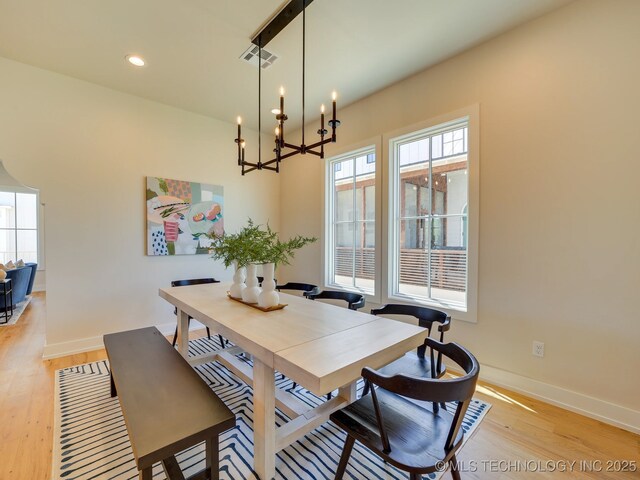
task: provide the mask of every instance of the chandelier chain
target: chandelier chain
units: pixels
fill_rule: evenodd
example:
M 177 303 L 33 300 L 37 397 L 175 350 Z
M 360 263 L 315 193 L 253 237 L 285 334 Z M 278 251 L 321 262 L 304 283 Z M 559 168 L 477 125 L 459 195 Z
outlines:
M 302 15 L 303 28 L 302 51 L 302 127 L 301 142 L 304 147 L 305 143 L 305 76 L 306 62 L 305 64 L 306 56 L 306 1 L 302 0 L 305 1 L 305 6 L 303 6 Z

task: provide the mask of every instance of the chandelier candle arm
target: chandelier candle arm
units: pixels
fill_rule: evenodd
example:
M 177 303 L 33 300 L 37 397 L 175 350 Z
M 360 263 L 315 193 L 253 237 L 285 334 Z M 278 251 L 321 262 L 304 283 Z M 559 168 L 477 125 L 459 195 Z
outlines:
M 334 92 L 332 92 L 332 107 L 333 113 L 332 118 L 335 122 L 336 118 L 336 104 L 337 94 L 334 90 Z
M 277 118 L 279 121 L 280 132 L 279 136 L 279 140 L 280 148 L 284 148 L 284 121 L 286 118 L 284 111 L 284 87 L 280 86 L 280 112 Z
M 244 154 L 244 142 L 242 138 L 241 137 L 241 126 L 242 120 L 240 116 L 238 116 L 237 119 L 237 137 L 235 140 L 238 146 L 238 165 L 241 165 L 243 160 Z

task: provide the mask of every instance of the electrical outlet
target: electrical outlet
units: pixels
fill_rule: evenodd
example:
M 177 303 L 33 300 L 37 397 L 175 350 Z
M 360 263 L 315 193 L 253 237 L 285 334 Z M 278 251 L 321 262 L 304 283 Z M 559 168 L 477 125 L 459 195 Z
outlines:
M 533 355 L 539 357 L 544 357 L 544 343 L 542 342 L 537 341 L 533 341 L 533 345 L 532 352 Z

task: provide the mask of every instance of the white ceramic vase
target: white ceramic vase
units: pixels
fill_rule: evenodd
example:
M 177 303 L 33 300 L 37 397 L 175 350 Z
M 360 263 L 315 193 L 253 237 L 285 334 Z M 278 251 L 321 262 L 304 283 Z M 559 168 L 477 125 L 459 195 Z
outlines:
M 249 264 L 246 268 L 247 277 L 246 280 L 246 288 L 243 289 L 242 294 L 242 301 L 249 303 L 258 303 L 258 298 L 260 294 L 261 290 L 258 286 L 258 280 L 256 274 L 256 264 Z
M 258 300 L 258 305 L 263 308 L 267 308 L 277 306 L 279 303 L 279 293 L 275 290 L 276 284 L 274 280 L 274 275 L 275 267 L 274 263 L 263 264 L 263 272 L 262 293 L 260 293 Z
M 230 295 L 235 298 L 242 298 L 243 291 L 246 287 L 245 283 L 246 275 L 246 267 L 238 267 L 237 262 L 233 262 L 234 267 L 235 271 L 233 278 L 233 283 L 230 289 Z

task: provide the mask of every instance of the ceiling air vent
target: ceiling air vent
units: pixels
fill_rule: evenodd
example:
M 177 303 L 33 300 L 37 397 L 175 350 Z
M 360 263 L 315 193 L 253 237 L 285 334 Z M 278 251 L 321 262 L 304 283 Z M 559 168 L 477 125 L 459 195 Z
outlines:
M 258 66 L 258 56 L 259 50 L 258 46 L 253 44 L 239 57 L 243 60 L 254 66 Z M 263 48 L 261 54 L 261 66 L 264 70 L 269 67 L 276 61 L 278 57 L 272 53 L 268 51 Z

